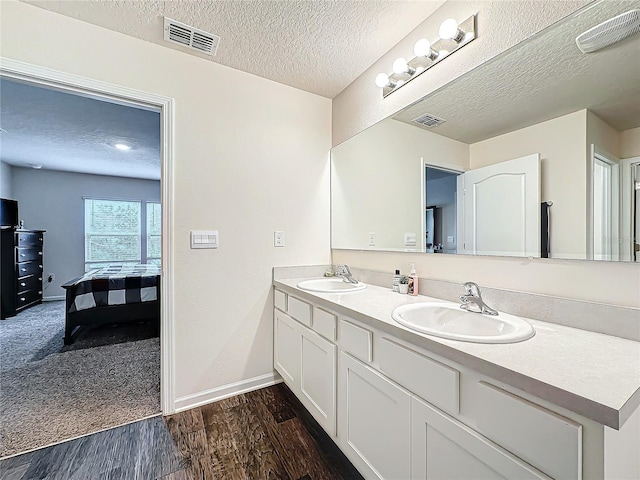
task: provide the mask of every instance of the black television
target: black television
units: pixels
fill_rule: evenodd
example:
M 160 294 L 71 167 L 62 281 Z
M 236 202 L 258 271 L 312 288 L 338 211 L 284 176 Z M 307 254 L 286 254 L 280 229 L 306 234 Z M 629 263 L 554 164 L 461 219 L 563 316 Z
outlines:
M 15 200 L 0 198 L 0 226 L 4 228 L 17 227 L 19 223 L 18 206 L 18 202 Z

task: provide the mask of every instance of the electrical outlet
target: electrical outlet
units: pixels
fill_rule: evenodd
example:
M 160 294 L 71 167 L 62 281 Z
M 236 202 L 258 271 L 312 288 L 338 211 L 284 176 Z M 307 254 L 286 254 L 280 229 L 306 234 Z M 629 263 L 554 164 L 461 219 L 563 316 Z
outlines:
M 55 279 L 55 273 L 49 273 L 47 276 L 47 281 L 48 283 L 52 283 Z
M 369 246 L 375 246 L 375 232 L 369 232 Z

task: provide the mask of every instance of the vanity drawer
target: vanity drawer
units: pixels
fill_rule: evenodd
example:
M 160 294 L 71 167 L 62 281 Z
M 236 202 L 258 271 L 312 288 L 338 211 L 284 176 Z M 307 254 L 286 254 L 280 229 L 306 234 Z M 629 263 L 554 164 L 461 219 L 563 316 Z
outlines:
M 292 317 L 301 323 L 309 327 L 311 326 L 311 313 L 312 309 L 311 305 L 294 297 L 288 296 L 287 301 L 287 313 Z
M 553 478 L 562 479 L 582 479 L 582 426 L 573 421 L 510 393 L 484 382 L 479 382 L 477 386 L 476 405 L 477 426 L 479 431 L 536 468 Z
M 381 337 L 377 350 L 376 359 L 382 372 L 393 380 L 435 406 L 453 414 L 459 413 L 459 372 L 452 368 L 418 353 L 404 346 Z
M 340 325 L 340 344 L 341 350 L 349 353 L 359 359 L 369 363 L 372 361 L 372 332 L 351 323 L 347 321 L 341 320 Z
M 313 309 L 313 322 L 312 329 L 327 339 L 334 342 L 336 341 L 336 332 L 337 316 L 314 306 Z
M 284 312 L 288 311 L 287 310 L 287 294 L 281 291 L 275 289 L 274 294 L 274 303 L 275 307 Z

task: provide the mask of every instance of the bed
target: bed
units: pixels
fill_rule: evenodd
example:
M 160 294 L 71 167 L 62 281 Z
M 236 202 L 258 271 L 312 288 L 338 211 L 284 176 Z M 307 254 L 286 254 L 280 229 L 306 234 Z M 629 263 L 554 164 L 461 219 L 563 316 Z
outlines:
M 140 264 L 138 265 L 113 265 L 90 271 L 81 276 L 62 285 L 66 292 L 65 326 L 64 345 L 71 345 L 79 329 L 85 326 L 96 326 L 146 321 L 160 322 L 160 266 Z

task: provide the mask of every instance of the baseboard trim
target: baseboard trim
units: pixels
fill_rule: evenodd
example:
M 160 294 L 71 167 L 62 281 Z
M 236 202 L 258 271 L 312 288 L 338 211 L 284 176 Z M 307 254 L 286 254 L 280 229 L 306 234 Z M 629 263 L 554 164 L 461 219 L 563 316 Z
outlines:
M 65 296 L 63 295 L 60 295 L 56 296 L 51 296 L 43 297 L 43 301 L 45 302 L 50 301 L 56 301 L 65 300 Z
M 284 380 L 275 372 L 255 377 L 249 379 L 193 394 L 181 397 L 175 398 L 175 413 L 211 403 L 241 394 L 280 383 Z

